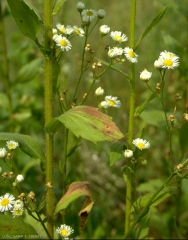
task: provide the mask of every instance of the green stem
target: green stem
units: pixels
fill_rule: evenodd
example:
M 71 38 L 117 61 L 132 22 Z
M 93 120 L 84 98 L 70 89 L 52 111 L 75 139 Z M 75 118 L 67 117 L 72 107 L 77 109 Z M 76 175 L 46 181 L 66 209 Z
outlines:
M 52 45 L 52 0 L 45 0 L 44 3 L 44 19 L 45 41 L 45 48 L 49 50 L 50 54 L 49 55 L 44 57 L 44 69 L 45 77 L 44 75 L 45 81 L 44 98 L 45 120 L 45 125 L 49 123 L 51 121 L 52 117 L 52 98 L 53 100 L 52 93 L 52 72 L 53 58 L 52 53 L 50 49 Z M 45 141 L 46 147 L 46 183 L 50 183 L 49 182 L 53 185 L 53 136 L 50 134 L 46 133 L 46 137 Z M 46 205 L 47 225 L 47 229 L 52 239 L 53 239 L 54 233 L 54 222 L 53 218 L 54 212 L 54 197 L 53 188 L 51 188 L 47 191 L 46 200 Z
M 9 66 L 9 61 L 7 53 L 6 41 L 5 36 L 5 32 L 4 21 L 2 7 L 2 2 L 0 2 L 0 31 L 2 46 L 2 53 L 4 60 L 4 73 L 2 78 L 3 78 L 5 89 L 8 100 L 8 107 L 9 115 L 10 119 L 12 119 L 13 113 L 12 107 L 12 103 L 10 91 L 11 87 L 10 81 Z
M 146 205 L 143 209 L 139 216 L 137 218 L 133 223 L 127 232 L 124 237 L 124 239 L 127 239 L 129 236 L 131 232 L 139 221 L 141 220 L 154 200 L 156 197 L 163 189 L 176 174 L 177 176 L 177 173 L 175 172 L 173 172 L 166 181 L 158 190 L 158 191 L 155 192 Z
M 132 147 L 133 136 L 134 122 L 135 101 L 135 68 L 134 64 L 131 64 L 130 84 L 130 103 L 129 118 L 128 133 L 129 131 L 128 140 L 128 148 L 131 149 Z M 128 165 L 126 172 L 126 176 L 124 176 L 124 179 L 126 179 L 126 199 L 125 218 L 125 232 L 126 234 L 129 230 L 130 226 L 130 213 L 132 202 L 132 198 L 133 178 L 133 174 L 131 170 L 132 169 L 132 165 L 130 161 L 129 160 Z M 130 47 L 134 49 L 135 33 L 135 29 L 136 9 L 136 0 L 131 0 L 131 13 L 130 32 Z

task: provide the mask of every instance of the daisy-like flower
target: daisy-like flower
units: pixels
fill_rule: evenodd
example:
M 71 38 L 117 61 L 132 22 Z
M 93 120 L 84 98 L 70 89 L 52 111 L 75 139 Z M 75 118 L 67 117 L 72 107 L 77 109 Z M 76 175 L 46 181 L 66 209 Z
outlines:
M 66 35 L 70 35 L 74 33 L 75 32 L 74 28 L 68 25 L 66 28 Z
M 134 53 L 132 48 L 126 47 L 124 50 L 125 55 L 128 60 L 133 63 L 136 63 L 137 61 L 138 55 L 135 53 Z
M 74 29 L 75 34 L 79 36 L 79 37 L 83 37 L 85 33 L 83 29 L 81 28 L 79 28 L 76 26 L 73 27 Z
M 99 108 L 101 108 L 105 109 L 109 108 L 109 105 L 107 101 L 102 101 L 99 106 Z
M 78 2 L 77 5 L 77 9 L 80 13 L 81 12 L 85 9 L 85 4 L 82 2 Z
M 127 158 L 131 158 L 133 155 L 133 151 L 128 149 L 127 148 L 124 152 L 124 156 Z
M 16 178 L 17 182 L 22 182 L 24 179 L 23 175 L 19 174 L 19 176 L 18 174 Z
M 109 48 L 108 55 L 111 59 L 112 58 L 120 57 L 123 53 L 123 49 L 122 48 L 114 47 L 110 49 Z
M 100 28 L 100 32 L 102 36 L 103 36 L 107 35 L 110 31 L 110 27 L 109 27 L 106 25 L 102 25 Z
M 13 208 L 13 210 L 11 212 L 13 216 L 14 219 L 14 217 L 18 217 L 22 215 L 23 215 L 23 213 L 24 209 L 22 208 Z
M 162 60 L 159 59 L 154 62 L 154 66 L 157 70 L 161 71 L 163 66 L 163 64 Z
M 141 150 L 150 148 L 150 143 L 148 141 L 138 138 L 134 140 L 132 141 L 134 142 L 132 142 L 135 146 Z
M 14 202 L 14 207 L 13 205 L 14 209 L 23 209 L 24 205 L 23 201 L 19 199 Z
M 12 140 L 8 141 L 6 141 L 6 146 L 7 146 L 9 150 L 15 149 L 19 146 L 18 142 L 16 142 Z
M 111 107 L 120 108 L 121 107 L 121 103 L 120 100 L 117 100 L 117 97 L 107 96 L 106 95 L 105 100 L 108 104 L 110 108 Z
M 58 35 L 58 37 L 56 37 L 55 41 L 57 46 L 59 46 L 60 47 L 62 51 L 69 51 L 70 50 L 72 46 L 70 42 L 66 37 L 62 37 L 61 35 Z
M 90 23 L 96 16 L 97 18 L 97 11 L 90 9 L 86 9 L 88 10 L 84 10 L 81 12 L 82 20 L 84 23 Z
M 66 238 L 71 235 L 74 231 L 70 226 L 64 224 L 62 225 L 56 229 L 57 233 L 59 233 L 62 237 Z
M 67 32 L 66 27 L 63 25 L 59 23 L 56 25 L 56 26 L 59 31 L 64 34 L 68 33 Z
M 96 89 L 95 94 L 97 96 L 102 96 L 104 93 L 104 89 L 103 89 L 100 87 Z
M 114 41 L 119 43 L 124 42 L 128 40 L 128 37 L 126 35 L 119 31 L 113 31 L 115 32 L 111 32 L 110 36 L 110 38 L 111 36 Z
M 99 9 L 97 13 L 98 14 L 98 18 L 101 19 L 103 19 L 106 14 L 105 10 L 101 9 Z
M 179 57 L 177 56 L 173 53 L 169 52 L 165 50 L 166 51 L 161 52 L 159 58 L 159 59 L 163 64 L 162 68 L 169 69 L 173 69 L 179 66 Z
M 152 75 L 152 72 L 148 72 L 146 69 L 140 73 L 140 79 L 144 82 L 148 82 Z
M 6 149 L 4 148 L 0 148 L 0 158 L 2 158 L 6 157 L 7 153 Z
M 11 210 L 15 201 L 15 199 L 13 195 L 8 193 L 4 194 L 6 195 L 0 197 L 0 212 L 3 212 Z

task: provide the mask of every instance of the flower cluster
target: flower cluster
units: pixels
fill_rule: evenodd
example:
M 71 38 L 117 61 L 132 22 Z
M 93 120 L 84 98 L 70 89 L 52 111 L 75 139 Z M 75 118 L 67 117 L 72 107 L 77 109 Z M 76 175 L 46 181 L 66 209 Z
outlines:
M 99 106 L 101 108 L 106 109 L 110 107 L 120 108 L 121 107 L 121 103 L 120 100 L 117 99 L 117 97 L 110 96 L 106 96 L 104 101 L 101 102 Z
M 154 63 L 154 67 L 155 65 L 156 69 L 160 70 L 165 69 L 173 69 L 179 66 L 179 57 L 174 54 L 174 53 L 166 51 L 167 50 L 165 50 L 161 52 L 159 56 L 158 61 L 157 59 Z

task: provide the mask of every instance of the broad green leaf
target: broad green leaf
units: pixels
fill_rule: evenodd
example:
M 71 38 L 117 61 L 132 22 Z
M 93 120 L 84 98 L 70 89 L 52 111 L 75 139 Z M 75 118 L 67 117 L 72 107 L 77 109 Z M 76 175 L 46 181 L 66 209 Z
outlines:
M 35 139 L 30 136 L 22 134 L 14 133 L 6 133 L 2 132 L 1 134 L 0 132 L 0 140 L 13 140 L 19 143 L 19 146 L 22 151 L 31 157 L 39 159 L 43 162 L 45 161 L 45 157 L 43 152 L 40 146 Z
M 55 4 L 53 8 L 52 15 L 57 15 L 60 11 L 62 7 L 62 6 L 65 2 L 67 0 L 56 0 Z
M 24 222 L 22 217 L 19 217 L 13 218 L 12 214 L 8 213 L 5 214 L 1 213 L 0 216 L 0 231 L 1 237 L 4 235 L 6 239 L 9 235 L 11 239 L 13 236 L 17 236 L 17 239 L 29 239 L 30 237 L 31 236 L 38 235 L 35 229 L 31 225 Z
M 150 206 L 150 207 L 152 206 L 156 206 L 162 202 L 173 194 L 174 194 L 177 189 L 176 187 L 165 187 L 155 198 L 152 202 Z M 138 198 L 133 204 L 132 209 L 131 207 L 131 212 L 135 211 L 136 208 L 138 210 L 146 206 L 148 202 L 149 202 L 151 198 L 154 194 L 156 192 L 152 192 L 152 193 L 145 194 L 145 195 Z
M 55 213 L 56 214 L 60 211 L 66 209 L 70 203 L 71 203 L 77 199 L 78 198 L 82 196 L 86 196 L 90 197 L 91 200 L 92 198 L 90 190 L 90 187 L 88 182 L 73 182 L 69 187 L 66 193 L 65 194 L 57 204 L 56 206 Z
M 19 70 L 17 75 L 16 80 L 20 82 L 28 82 L 33 79 L 34 79 L 34 78 L 37 74 L 39 70 L 39 69 L 41 66 L 41 59 L 35 59 L 30 62 L 26 64 Z
M 49 133 L 54 133 L 58 131 L 62 126 L 62 124 L 64 124 L 66 128 L 72 131 L 77 137 L 81 137 L 96 143 L 100 141 L 113 141 L 124 137 L 124 136 L 120 131 L 112 120 L 112 118 L 105 114 L 101 112 L 96 108 L 85 106 L 78 106 L 69 110 L 60 116 L 56 118 L 52 119 L 52 120 L 46 127 L 46 131 Z
M 36 12 L 33 7 L 32 7 L 27 4 L 22 0 L 7 0 L 9 6 L 13 17 L 18 27 L 22 34 L 32 39 L 33 40 L 35 40 L 37 35 L 40 30 L 42 26 L 42 22 L 41 19 Z
M 166 11 L 167 7 L 166 7 L 162 9 L 156 16 L 149 25 L 148 25 L 143 33 L 138 40 L 134 48 L 135 51 L 138 47 L 140 43 L 144 38 L 152 29 L 156 24 L 157 26 L 157 24 L 163 17 Z
M 139 116 L 144 110 L 147 104 L 148 103 L 156 97 L 157 97 L 156 93 L 157 95 L 157 92 L 153 92 L 149 98 L 140 106 L 137 107 L 134 114 L 135 117 Z
M 155 126 L 160 127 L 164 127 L 165 125 L 165 119 L 164 112 L 161 110 L 152 110 L 148 111 L 144 111 L 140 116 L 140 117 L 146 124 Z
M 160 179 L 152 179 L 144 183 L 142 183 L 135 189 L 139 192 L 153 192 L 159 188 L 160 188 L 160 187 L 163 183 L 164 182 Z
M 110 166 L 111 166 L 118 160 L 122 157 L 123 149 L 124 151 L 126 147 L 122 143 L 116 142 L 114 142 L 110 147 Z

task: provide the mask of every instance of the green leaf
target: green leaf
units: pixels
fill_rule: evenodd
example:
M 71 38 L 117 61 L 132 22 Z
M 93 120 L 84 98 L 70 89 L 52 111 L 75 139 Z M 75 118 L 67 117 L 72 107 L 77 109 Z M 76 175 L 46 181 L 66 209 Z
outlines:
M 137 107 L 134 114 L 135 117 L 139 116 L 144 110 L 147 104 L 148 103 L 156 97 L 157 97 L 157 92 L 153 92 L 149 98 L 140 106 Z
M 56 0 L 52 13 L 52 15 L 57 15 L 60 11 L 62 7 L 62 6 L 65 2 L 67 0 Z
M 110 146 L 110 166 L 111 166 L 118 160 L 122 157 L 122 153 L 124 149 L 125 151 L 126 146 L 121 143 L 115 142 Z
M 140 116 L 140 117 L 146 124 L 155 126 L 160 127 L 164 127 L 165 125 L 165 119 L 164 112 L 161 110 L 152 110 L 148 111 L 144 111 Z
M 66 209 L 70 203 L 74 201 L 78 198 L 82 196 L 88 196 L 92 201 L 92 198 L 89 183 L 87 182 L 73 182 L 69 187 L 66 193 L 65 194 L 57 204 L 56 206 L 55 213 L 56 214 L 60 211 Z
M 29 81 L 34 79 L 34 78 L 37 74 L 41 65 L 41 59 L 35 59 L 30 62 L 24 65 L 18 72 L 18 74 L 16 78 L 19 82 L 29 82 Z
M 165 187 L 155 198 L 152 202 L 150 206 L 156 206 L 162 202 L 176 192 L 174 191 L 177 190 L 177 187 Z M 138 198 L 133 204 L 132 209 L 131 207 L 131 212 L 135 211 L 136 208 L 138 210 L 146 206 L 148 202 L 154 194 L 154 192 L 146 194 L 145 195 Z
M 3 235 L 7 237 L 8 236 L 10 236 L 11 239 L 14 235 L 16 237 L 17 235 L 17 239 L 29 239 L 30 237 L 31 236 L 38 235 L 36 231 L 31 225 L 24 222 L 22 217 L 13 218 L 13 216 L 12 215 L 8 213 L 4 214 L 1 213 L 0 216 L 0 228 L 1 238 Z
M 22 151 L 31 157 L 34 158 L 40 159 L 43 163 L 45 161 L 45 157 L 43 152 L 40 146 L 35 139 L 30 136 L 22 134 L 14 133 L 6 133 L 2 132 L 1 134 L 0 132 L 0 140 L 13 140 L 19 143 L 19 146 Z
M 25 3 L 23 0 L 7 0 L 9 6 L 13 17 L 18 27 L 22 34 L 32 39 L 33 40 L 35 40 L 37 35 L 41 28 L 42 24 L 41 18 L 38 15 L 34 9 L 34 8 Z
M 148 239 L 147 236 L 148 238 L 149 226 L 149 217 L 148 219 L 149 212 L 147 212 L 145 216 L 141 219 L 141 222 L 139 222 L 139 226 L 136 230 L 135 240 L 136 239 Z
M 86 106 L 78 106 L 69 110 L 60 116 L 51 120 L 51 121 L 46 127 L 46 131 L 49 133 L 53 133 L 59 131 L 59 130 L 62 126 L 62 124 L 64 124 L 66 128 L 72 131 L 77 137 L 81 137 L 91 141 L 94 143 L 96 143 L 100 141 L 113 141 L 124 137 L 124 136 L 120 131 L 112 120 L 112 118 L 107 115 L 106 115 L 101 112 L 99 112 L 97 108 L 90 107 Z
M 152 29 L 156 24 L 157 26 L 157 24 L 163 17 L 166 11 L 167 7 L 166 7 L 161 10 L 160 11 L 152 21 L 146 28 L 145 30 L 138 40 L 134 48 L 135 51 L 138 47 L 140 43 L 144 38 Z

